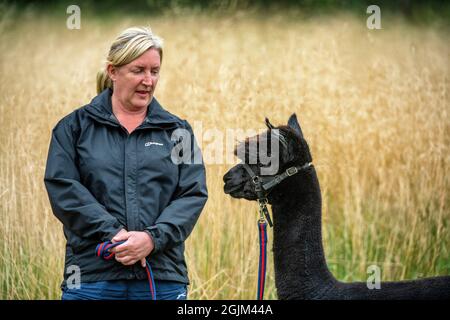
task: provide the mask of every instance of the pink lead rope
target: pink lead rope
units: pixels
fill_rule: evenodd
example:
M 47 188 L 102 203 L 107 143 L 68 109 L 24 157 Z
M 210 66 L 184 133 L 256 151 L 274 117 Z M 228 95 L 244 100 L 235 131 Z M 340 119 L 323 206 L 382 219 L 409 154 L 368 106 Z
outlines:
M 259 220 L 258 223 L 259 237 L 260 251 L 259 264 L 258 277 L 257 300 L 263 300 L 264 294 L 265 283 L 266 269 L 266 264 L 267 258 L 266 254 L 267 250 L 266 251 L 267 243 L 267 224 L 265 220 Z

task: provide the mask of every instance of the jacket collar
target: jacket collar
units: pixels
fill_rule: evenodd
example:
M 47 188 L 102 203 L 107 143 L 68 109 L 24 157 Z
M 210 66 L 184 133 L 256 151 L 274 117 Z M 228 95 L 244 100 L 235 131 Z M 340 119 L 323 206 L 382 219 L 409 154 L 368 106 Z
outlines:
M 183 124 L 182 120 L 164 109 L 154 96 L 147 108 L 147 114 L 143 122 L 140 126 L 140 128 L 161 128 L 166 129 L 180 126 Z M 99 122 L 116 126 L 120 124 L 112 111 L 112 101 L 111 103 L 112 90 L 108 88 L 92 99 L 91 103 L 85 107 L 90 116 Z

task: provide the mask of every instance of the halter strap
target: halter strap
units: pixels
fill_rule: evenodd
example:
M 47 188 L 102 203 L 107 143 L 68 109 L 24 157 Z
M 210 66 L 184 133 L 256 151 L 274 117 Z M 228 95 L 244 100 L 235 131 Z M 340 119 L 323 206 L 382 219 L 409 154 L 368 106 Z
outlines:
M 280 174 L 273 176 L 257 176 L 253 171 L 248 164 L 242 164 L 250 176 L 255 186 L 255 190 L 258 195 L 258 198 L 260 198 L 258 192 L 268 191 L 288 177 L 292 176 L 303 170 L 308 168 L 313 165 L 311 161 L 301 166 L 294 166 L 290 167 Z M 263 181 L 266 180 L 266 182 Z

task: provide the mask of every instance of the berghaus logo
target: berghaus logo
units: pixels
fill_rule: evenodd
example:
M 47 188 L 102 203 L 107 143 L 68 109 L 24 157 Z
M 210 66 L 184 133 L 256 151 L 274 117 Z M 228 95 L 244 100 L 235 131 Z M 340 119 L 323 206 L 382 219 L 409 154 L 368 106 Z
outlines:
M 163 144 L 158 142 L 150 141 L 145 143 L 145 147 L 148 147 L 153 145 L 162 146 L 163 146 Z

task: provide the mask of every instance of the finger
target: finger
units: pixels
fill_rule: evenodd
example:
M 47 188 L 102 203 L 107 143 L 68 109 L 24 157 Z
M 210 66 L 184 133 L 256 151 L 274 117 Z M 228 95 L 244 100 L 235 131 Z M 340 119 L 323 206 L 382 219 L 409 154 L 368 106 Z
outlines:
M 120 259 L 123 259 L 127 257 L 128 256 L 127 253 L 118 253 L 117 255 L 116 253 L 116 257 Z
M 114 237 L 111 241 L 112 243 L 116 243 L 121 241 L 125 241 L 128 240 L 129 236 L 125 234 L 121 234 L 123 235 L 118 235 Z
M 132 265 L 136 263 L 136 260 L 134 259 L 128 258 L 122 259 L 122 263 L 121 261 L 122 264 L 127 266 Z
M 118 247 L 113 248 L 114 251 L 113 252 L 117 254 L 120 253 L 124 253 L 128 251 L 129 250 L 128 243 L 126 242 L 122 244 L 117 246 Z
M 112 242 L 113 243 L 119 242 L 120 241 L 124 241 L 128 240 L 129 236 L 130 236 L 128 232 L 124 230 L 123 230 L 113 237 Z
M 146 259 L 144 258 L 141 259 L 141 264 L 144 269 L 146 266 Z
M 129 257 L 125 256 L 119 257 L 121 256 L 116 256 L 115 259 L 120 263 L 124 265 L 129 265 L 131 260 Z

